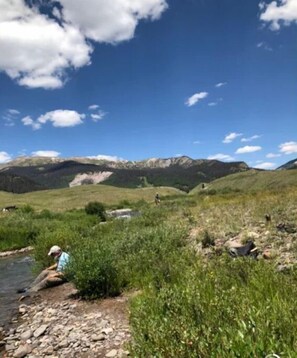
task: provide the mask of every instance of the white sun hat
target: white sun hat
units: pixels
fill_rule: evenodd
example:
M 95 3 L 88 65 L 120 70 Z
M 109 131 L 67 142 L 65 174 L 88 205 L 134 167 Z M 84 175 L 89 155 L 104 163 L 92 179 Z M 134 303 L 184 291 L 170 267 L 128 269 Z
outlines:
M 51 247 L 49 252 L 48 255 L 49 256 L 50 256 L 55 253 L 62 251 L 60 247 L 56 245 L 55 245 Z

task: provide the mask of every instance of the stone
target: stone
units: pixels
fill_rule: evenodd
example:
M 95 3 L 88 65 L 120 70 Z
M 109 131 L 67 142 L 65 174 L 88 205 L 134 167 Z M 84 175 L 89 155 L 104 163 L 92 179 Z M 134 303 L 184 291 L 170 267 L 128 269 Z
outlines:
M 69 343 L 68 341 L 64 339 L 64 340 L 59 343 L 58 346 L 60 348 L 64 348 L 68 347 Z
M 43 334 L 44 334 L 48 326 L 46 325 L 42 325 L 34 331 L 34 337 L 37 338 L 41 336 Z
M 51 346 L 47 348 L 44 352 L 46 355 L 52 355 L 54 351 L 53 347 Z
M 24 357 L 28 354 L 31 353 L 32 349 L 28 344 L 26 344 L 21 346 L 15 351 L 14 356 L 16 358 L 20 358 Z
M 92 335 L 91 336 L 91 340 L 95 342 L 98 341 L 102 341 L 106 339 L 105 335 L 104 334 L 100 334 L 98 335 L 94 334 Z
M 26 341 L 31 338 L 33 334 L 31 330 L 28 330 L 24 332 L 20 335 L 21 340 Z
M 14 344 L 6 344 L 5 346 L 5 350 L 8 351 L 14 350 L 15 348 Z
M 113 332 L 113 329 L 111 328 L 106 328 L 101 331 L 101 332 L 107 335 L 108 335 L 108 334 Z
M 115 349 L 113 349 L 107 353 L 106 356 L 108 358 L 112 358 L 117 356 L 118 351 Z

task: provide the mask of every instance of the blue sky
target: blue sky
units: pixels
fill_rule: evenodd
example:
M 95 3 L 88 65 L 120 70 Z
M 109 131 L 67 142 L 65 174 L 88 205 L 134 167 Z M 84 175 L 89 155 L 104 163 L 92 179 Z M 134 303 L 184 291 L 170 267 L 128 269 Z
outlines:
M 68 157 L 77 156 L 89 156 L 131 160 L 141 160 L 153 157 L 163 158 L 185 155 L 195 158 L 214 158 L 225 161 L 244 161 L 254 167 L 272 169 L 297 157 L 297 105 L 296 96 L 297 74 L 297 44 L 296 40 L 297 0 L 268 1 L 208 0 L 116 0 L 109 2 L 102 0 L 58 0 L 49 6 L 42 0 L 0 0 L 0 162 L 8 161 L 20 155 L 32 156 L 37 155 Z

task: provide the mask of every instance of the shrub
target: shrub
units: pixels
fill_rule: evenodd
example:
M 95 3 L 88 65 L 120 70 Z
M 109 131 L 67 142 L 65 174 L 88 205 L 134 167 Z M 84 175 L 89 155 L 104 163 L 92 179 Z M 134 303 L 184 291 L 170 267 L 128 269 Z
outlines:
M 27 204 L 22 207 L 20 209 L 21 212 L 27 214 L 34 213 L 35 211 L 33 207 Z
M 94 215 L 98 216 L 101 220 L 102 221 L 106 221 L 106 214 L 104 204 L 95 201 L 88 203 L 85 207 L 85 212 L 89 215 Z
M 86 245 L 73 251 L 72 256 L 68 269 L 68 276 L 70 280 L 72 280 L 82 296 L 91 299 L 99 297 L 103 297 L 114 296 L 120 293 L 122 286 L 123 286 L 119 272 L 116 264 L 115 257 L 112 251 L 111 247 L 103 246 L 96 246 L 92 245 L 90 246 Z

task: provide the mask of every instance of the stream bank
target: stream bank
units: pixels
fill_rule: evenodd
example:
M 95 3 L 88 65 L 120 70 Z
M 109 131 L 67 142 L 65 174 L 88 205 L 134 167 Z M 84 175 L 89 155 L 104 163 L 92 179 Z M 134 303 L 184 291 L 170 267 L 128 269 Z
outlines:
M 80 358 L 105 357 L 127 357 L 129 353 L 125 345 L 130 339 L 130 333 L 128 319 L 128 295 L 124 295 L 114 298 L 92 301 L 85 301 L 75 298 L 76 290 L 70 282 L 63 285 L 42 291 L 32 298 L 33 302 L 29 304 L 24 300 L 20 306 L 16 325 L 7 331 L 2 342 L 5 349 L 2 353 L 2 357 L 26 357 L 30 358 L 45 357 L 61 358 L 76 357 Z

